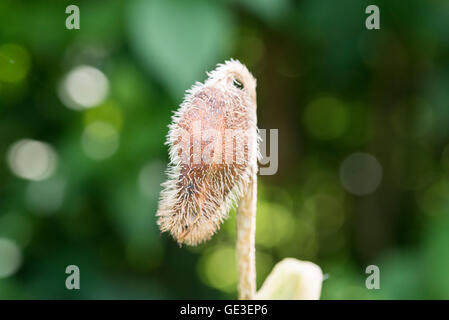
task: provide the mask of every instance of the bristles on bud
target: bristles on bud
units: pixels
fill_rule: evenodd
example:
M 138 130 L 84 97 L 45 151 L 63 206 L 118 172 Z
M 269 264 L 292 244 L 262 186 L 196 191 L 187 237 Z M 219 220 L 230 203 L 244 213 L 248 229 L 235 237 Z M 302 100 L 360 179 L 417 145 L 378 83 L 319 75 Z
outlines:
M 230 209 L 237 199 L 242 196 L 251 176 L 257 171 L 258 141 L 256 114 L 256 81 L 244 65 L 233 59 L 219 65 L 214 71 L 207 73 L 208 79 L 203 83 L 197 83 L 188 91 L 178 111 L 174 114 L 166 142 L 170 148 L 170 161 L 167 172 L 169 178 L 163 184 L 157 213 L 159 226 L 162 232 L 168 231 L 180 244 L 194 245 L 207 240 L 218 230 L 221 224 L 227 217 Z

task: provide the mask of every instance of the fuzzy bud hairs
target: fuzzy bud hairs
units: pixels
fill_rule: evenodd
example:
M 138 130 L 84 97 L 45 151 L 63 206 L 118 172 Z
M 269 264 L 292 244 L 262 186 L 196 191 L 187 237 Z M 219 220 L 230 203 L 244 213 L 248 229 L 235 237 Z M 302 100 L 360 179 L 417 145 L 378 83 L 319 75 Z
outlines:
M 238 61 L 232 59 L 223 64 L 219 64 L 214 71 L 207 73 L 208 77 L 204 84 L 198 82 L 187 92 L 183 102 L 172 118 L 167 139 L 169 149 L 170 161 L 167 172 L 168 178 L 163 184 L 157 213 L 158 223 L 162 232 L 169 232 L 179 244 L 195 245 L 207 240 L 219 229 L 220 225 L 227 217 L 230 209 L 244 194 L 257 171 L 258 147 L 258 137 L 256 111 L 256 81 L 246 67 Z

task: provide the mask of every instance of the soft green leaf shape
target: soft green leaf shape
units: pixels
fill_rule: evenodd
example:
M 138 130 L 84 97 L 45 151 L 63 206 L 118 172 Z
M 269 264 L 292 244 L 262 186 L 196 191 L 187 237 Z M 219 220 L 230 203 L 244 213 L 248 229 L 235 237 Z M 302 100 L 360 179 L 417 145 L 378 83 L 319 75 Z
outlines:
M 293 258 L 287 258 L 276 264 L 272 271 L 265 281 L 261 288 L 256 294 L 255 299 L 262 300 L 316 300 L 320 298 L 323 276 L 321 268 L 317 265 L 311 262 L 298 260 Z
M 199 0 L 137 0 L 131 4 L 128 16 L 127 22 L 131 46 L 142 63 L 168 90 L 175 99 L 182 97 L 186 89 L 190 88 L 192 84 L 205 77 L 205 72 L 213 67 L 216 63 L 228 57 L 234 34 L 234 26 L 231 16 L 223 5 L 217 1 Z

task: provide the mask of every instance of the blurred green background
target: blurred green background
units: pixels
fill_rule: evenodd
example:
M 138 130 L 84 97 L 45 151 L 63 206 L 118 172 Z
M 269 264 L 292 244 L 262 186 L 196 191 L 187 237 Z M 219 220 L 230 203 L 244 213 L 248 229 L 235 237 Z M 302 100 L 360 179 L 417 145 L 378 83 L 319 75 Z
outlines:
M 288 256 L 317 263 L 328 277 L 323 283 L 322 299 L 449 299 L 449 1 L 270 0 L 224 0 L 40 1 L 0 0 L 0 298 L 121 299 L 209 299 L 236 298 L 235 235 L 235 211 L 212 240 L 197 247 L 179 247 L 167 234 L 160 235 L 154 215 L 168 157 L 164 143 L 170 116 L 182 100 L 183 94 L 195 81 L 204 81 L 206 71 L 232 56 L 246 64 L 258 80 L 258 106 L 259 128 L 279 128 L 279 171 L 273 176 L 260 176 L 257 222 L 257 279 L 259 287 L 276 262 Z M 81 270 L 81 290 L 70 291 L 65 288 L 65 267 L 74 264 Z M 374 3 L 380 7 L 381 30 L 365 29 L 365 7 Z M 81 14 L 81 30 L 67 30 L 65 7 L 70 4 L 78 4 Z M 365 268 L 372 263 L 380 266 L 380 290 L 367 290 Z

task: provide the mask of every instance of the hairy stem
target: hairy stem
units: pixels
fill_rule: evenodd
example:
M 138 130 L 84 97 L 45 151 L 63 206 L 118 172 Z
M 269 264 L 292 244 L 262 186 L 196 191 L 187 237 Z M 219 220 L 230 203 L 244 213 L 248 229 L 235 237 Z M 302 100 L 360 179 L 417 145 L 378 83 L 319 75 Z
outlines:
M 257 191 L 257 174 L 254 174 L 248 186 L 246 194 L 241 198 L 237 212 L 237 245 L 236 249 L 237 253 L 237 260 L 239 276 L 238 290 L 239 294 L 239 299 L 244 300 L 249 300 L 253 299 L 256 291 L 256 277 L 255 254 L 255 239 L 256 217 Z

